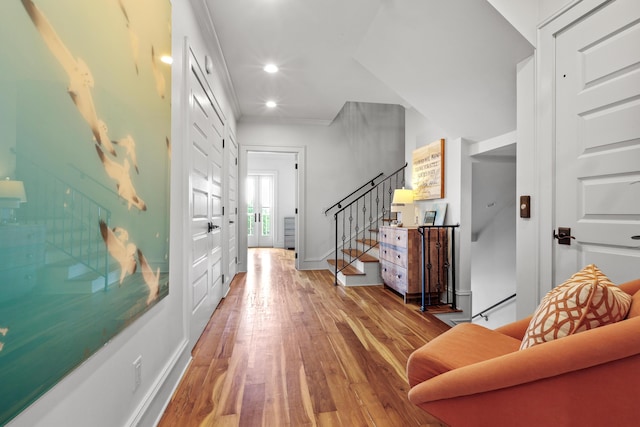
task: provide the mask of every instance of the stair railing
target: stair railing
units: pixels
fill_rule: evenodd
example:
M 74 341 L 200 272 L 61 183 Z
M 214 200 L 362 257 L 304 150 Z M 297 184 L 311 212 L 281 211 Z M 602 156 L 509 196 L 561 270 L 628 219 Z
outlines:
M 456 251 L 454 230 L 460 226 L 459 225 L 419 226 L 418 231 L 421 236 L 422 298 L 421 311 L 428 311 L 428 306 L 439 305 L 450 305 L 451 309 L 456 310 Z M 434 295 L 438 296 L 437 300 L 433 300 Z
M 109 256 L 100 232 L 99 223 L 102 219 L 109 226 L 111 218 L 111 211 L 98 203 L 90 197 L 41 167 L 34 164 L 27 181 L 31 183 L 28 209 L 23 209 L 24 219 L 29 223 L 46 225 L 46 240 L 48 244 L 99 275 L 104 277 L 104 289 L 107 290 L 109 282 Z
M 394 190 L 405 186 L 405 168 L 409 164 L 405 163 L 402 167 L 395 171 L 334 213 L 335 239 L 335 256 L 334 273 L 335 285 L 338 285 L 338 274 L 350 265 L 363 254 L 368 252 L 377 245 L 377 232 L 382 223 L 392 220 L 390 210 Z M 368 185 L 373 184 L 373 180 L 348 195 L 340 203 L 357 193 Z
M 512 294 L 489 307 L 476 314 L 472 316 L 472 320 L 473 319 L 477 317 L 481 317 L 486 321 L 488 321 L 488 316 L 486 313 L 509 301 L 517 296 L 517 294 Z
M 368 186 L 375 187 L 375 180 L 385 175 L 382 172 L 377 175 L 355 190 L 335 203 L 325 210 L 325 216 L 332 209 L 336 207 L 342 208 L 342 202 L 343 202 L 359 192 L 364 188 Z

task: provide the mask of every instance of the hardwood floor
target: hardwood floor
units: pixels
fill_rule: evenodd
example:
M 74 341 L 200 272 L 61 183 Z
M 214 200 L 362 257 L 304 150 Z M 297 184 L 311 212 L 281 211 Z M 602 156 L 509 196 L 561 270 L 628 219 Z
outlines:
M 408 386 L 405 374 L 406 360 L 413 350 L 449 328 L 432 315 L 420 312 L 417 305 L 404 304 L 401 298 L 381 286 L 346 288 L 334 285 L 333 275 L 328 271 L 297 271 L 294 267 L 293 252 L 279 249 L 250 249 L 249 254 L 249 272 L 236 275 L 229 294 L 218 307 L 193 351 L 193 360 L 160 422 L 159 427 L 190 426 L 292 426 L 379 426 L 383 427 L 426 426 L 444 426 L 439 421 L 410 403 L 407 398 Z

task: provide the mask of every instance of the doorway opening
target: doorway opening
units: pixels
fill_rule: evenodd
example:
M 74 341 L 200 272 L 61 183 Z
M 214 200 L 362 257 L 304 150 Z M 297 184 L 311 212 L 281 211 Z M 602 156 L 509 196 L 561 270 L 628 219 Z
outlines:
M 247 255 L 248 248 L 272 247 L 291 251 L 296 267 L 299 268 L 300 250 L 303 239 L 298 230 L 302 229 L 299 206 L 303 206 L 300 181 L 302 183 L 304 149 L 297 147 L 241 147 L 240 166 L 240 187 L 243 192 L 240 201 L 239 211 L 245 218 L 238 218 L 242 226 L 240 233 L 240 267 L 247 271 L 250 259 Z
M 472 187 L 471 191 L 472 207 L 471 271 L 472 315 L 482 313 L 491 306 L 510 297 L 516 293 L 516 209 L 517 147 L 515 142 L 484 151 L 476 150 L 472 153 Z M 488 316 L 476 317 L 474 321 L 493 328 L 516 320 L 516 299 L 510 299 L 490 311 Z M 515 139 L 515 135 L 509 135 L 508 142 Z

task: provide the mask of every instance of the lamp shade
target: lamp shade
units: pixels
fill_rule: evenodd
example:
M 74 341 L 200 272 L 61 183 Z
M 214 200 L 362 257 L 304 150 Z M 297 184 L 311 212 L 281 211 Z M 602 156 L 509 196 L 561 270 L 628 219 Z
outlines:
M 413 190 L 409 189 L 401 189 L 395 189 L 392 204 L 402 204 L 413 203 L 414 199 Z
M 0 203 L 1 207 L 19 207 L 19 203 L 25 203 L 27 200 L 24 185 L 22 181 L 4 180 L 0 180 Z

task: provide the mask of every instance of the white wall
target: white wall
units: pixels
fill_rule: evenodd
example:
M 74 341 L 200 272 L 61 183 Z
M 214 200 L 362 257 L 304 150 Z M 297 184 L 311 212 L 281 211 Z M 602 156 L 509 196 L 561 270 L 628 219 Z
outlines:
M 457 252 L 456 261 L 457 266 L 456 289 L 457 306 L 464 311 L 443 319 L 450 322 L 469 321 L 471 313 L 470 249 L 471 237 L 471 160 L 469 156 L 469 141 L 453 135 L 449 135 L 440 127 L 413 109 L 407 109 L 405 116 L 405 158 L 408 163 L 407 176 L 408 188 L 411 182 L 412 153 L 415 149 L 440 139 L 445 138 L 445 198 L 432 201 L 420 201 L 415 203 L 422 212 L 435 202 L 447 202 L 447 211 L 444 224 L 451 225 L 460 224 L 460 228 L 455 231 Z
M 518 243 L 516 249 L 516 260 L 517 270 L 516 275 L 517 291 L 516 317 L 521 318 L 531 314 L 538 305 L 540 297 L 538 290 L 538 243 L 537 236 L 538 222 L 541 210 L 539 192 L 536 185 L 537 179 L 537 173 L 536 162 L 531 160 L 536 158 L 535 129 L 535 58 L 532 56 L 518 64 L 517 79 L 518 102 L 517 121 L 517 165 L 516 192 L 518 196 L 527 195 L 531 196 L 531 218 L 518 218 L 516 225 L 516 238 Z
M 448 202 L 447 214 L 445 219 L 447 225 L 456 224 L 459 219 L 459 207 L 451 203 L 455 200 L 453 191 L 457 192 L 451 184 L 453 179 L 457 180 L 460 172 L 454 165 L 454 162 L 450 165 L 448 161 L 449 157 L 449 147 L 452 142 L 458 136 L 447 134 L 446 131 L 414 109 L 407 109 L 405 115 L 405 159 L 408 164 L 407 169 L 407 188 L 411 188 L 412 158 L 412 154 L 415 149 L 444 138 L 445 142 L 445 198 L 436 200 L 434 202 Z M 421 212 L 429 208 L 433 202 L 428 201 L 420 201 L 416 203 Z
M 479 161 L 473 164 L 473 227 L 475 236 L 472 243 L 471 276 L 471 288 L 473 296 L 472 311 L 474 315 L 516 292 L 516 166 L 514 158 L 512 161 Z M 488 313 L 488 322 L 478 316 L 474 321 L 490 328 L 494 328 L 516 320 L 515 300 L 497 307 Z M 479 218 L 483 219 L 481 224 L 475 224 Z
M 497 11 L 504 16 L 507 21 L 527 39 L 532 46 L 536 47 L 537 43 L 537 25 L 544 21 L 573 2 L 575 0 L 487 0 Z
M 284 217 L 295 217 L 295 181 L 296 177 L 295 168 L 295 154 L 287 153 L 251 152 L 248 157 L 247 168 L 248 173 L 275 173 L 276 178 L 275 185 L 275 220 L 273 224 L 274 241 L 273 245 L 280 248 L 284 247 Z M 243 226 L 240 232 L 244 232 L 244 222 Z
M 419 0 L 383 2 L 355 54 L 354 58 L 379 79 L 400 95 L 408 104 L 456 137 L 462 137 L 473 140 L 482 140 L 514 130 L 515 124 L 515 80 L 514 65 L 532 53 L 532 46 L 503 16 L 484 0 L 429 1 Z
M 446 197 L 442 200 L 448 203 L 446 224 L 459 224 L 460 226 L 456 231 L 457 235 L 456 246 L 457 250 L 456 267 L 457 271 L 456 306 L 463 311 L 449 316 L 447 320 L 454 323 L 469 321 L 471 317 L 472 292 L 471 287 L 471 264 L 472 196 L 472 160 L 469 154 L 469 149 L 471 142 L 462 138 L 457 138 L 447 142 L 445 149 L 446 169 L 445 173 L 446 185 Z
M 154 424 L 162 411 L 190 358 L 191 345 L 187 339 L 187 324 L 183 290 L 186 276 L 182 255 L 186 249 L 183 239 L 183 226 L 185 219 L 185 208 L 183 151 L 185 130 L 183 117 L 185 92 L 183 67 L 184 41 L 186 36 L 202 60 L 205 51 L 205 40 L 198 34 L 198 25 L 187 2 L 173 2 L 173 51 L 174 63 L 172 69 L 172 150 L 170 288 L 169 295 L 112 340 L 32 405 L 8 424 L 12 427 L 26 427 L 79 426 L 106 427 L 136 425 L 146 426 Z M 142 382 L 137 391 L 133 391 L 134 379 L 132 363 L 140 354 L 143 358 Z M 219 100 L 230 123 L 230 131 L 235 127 L 234 119 L 226 97 L 220 96 Z M 211 80 L 214 91 L 222 95 L 223 85 L 220 81 Z
M 511 25 L 523 35 L 532 46 L 536 47 L 536 27 L 538 19 L 538 4 L 539 0 L 487 0 L 491 5 L 507 19 Z

